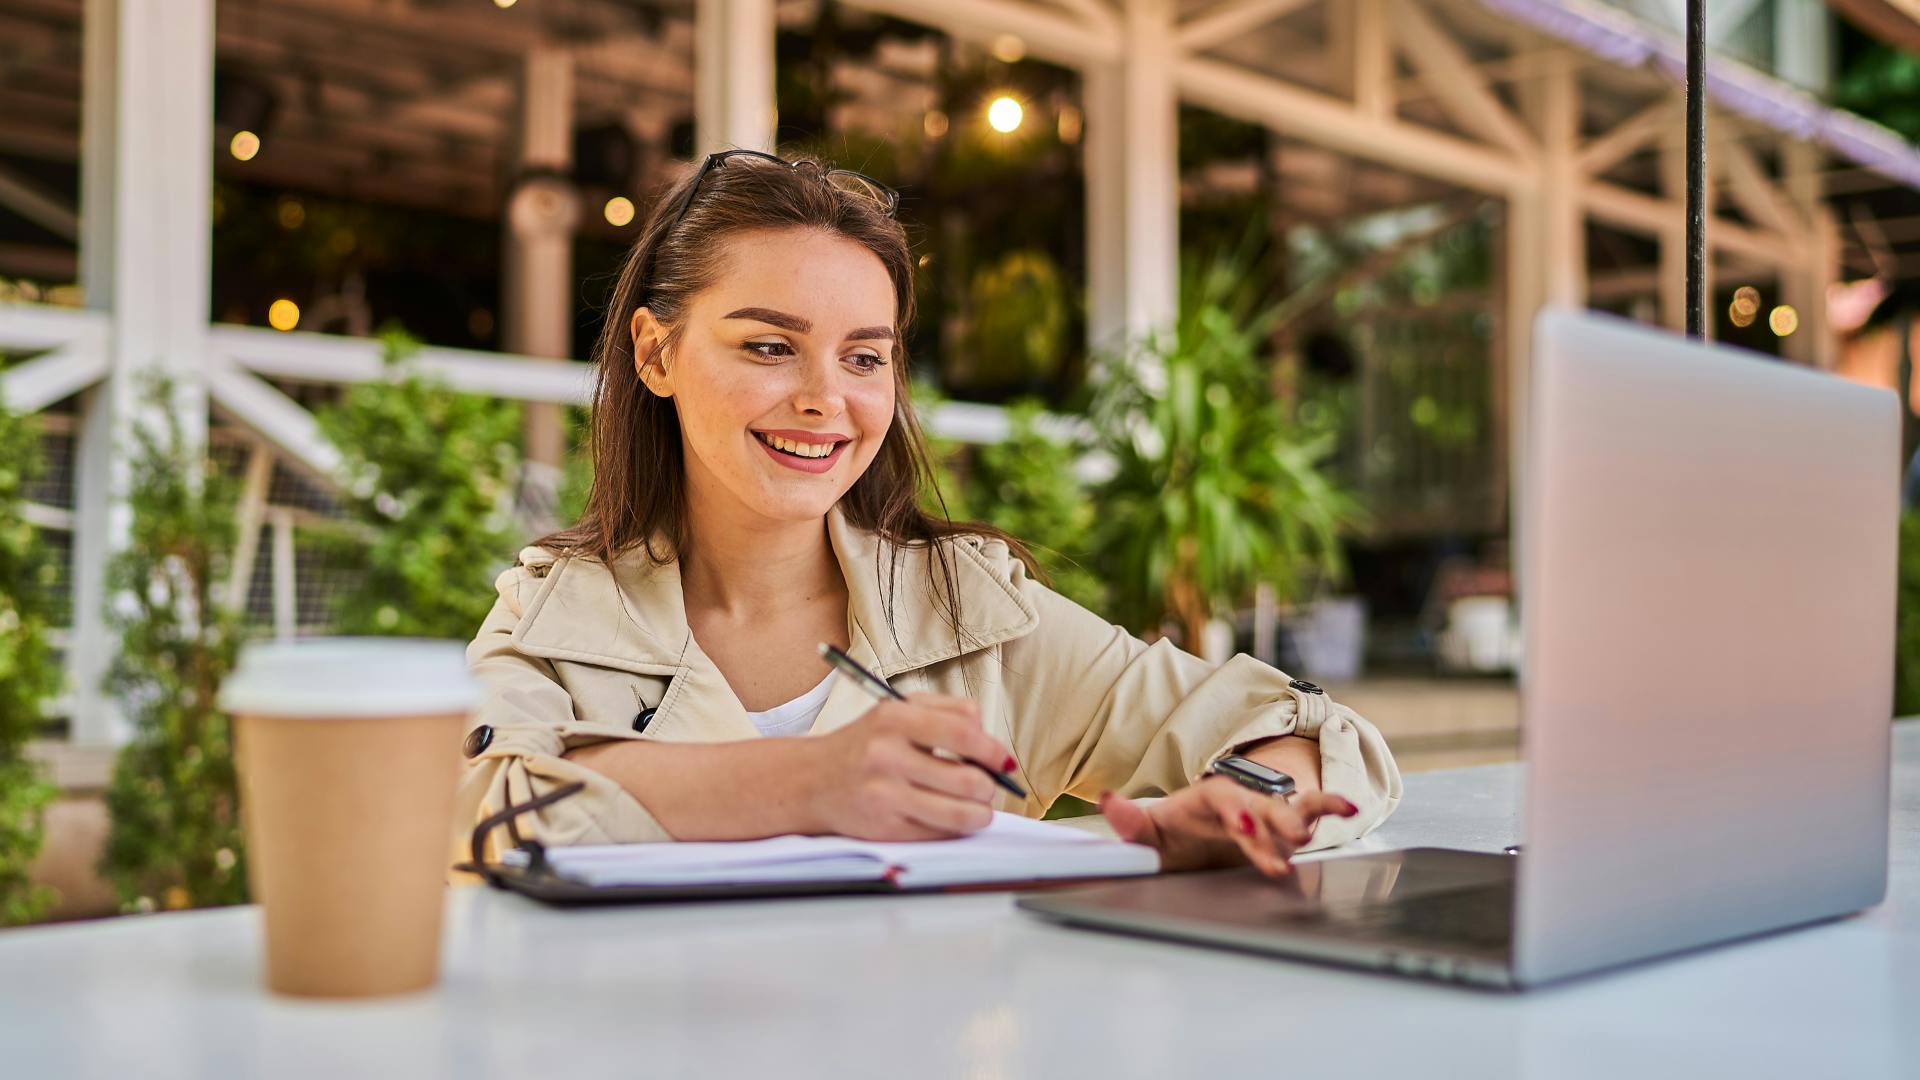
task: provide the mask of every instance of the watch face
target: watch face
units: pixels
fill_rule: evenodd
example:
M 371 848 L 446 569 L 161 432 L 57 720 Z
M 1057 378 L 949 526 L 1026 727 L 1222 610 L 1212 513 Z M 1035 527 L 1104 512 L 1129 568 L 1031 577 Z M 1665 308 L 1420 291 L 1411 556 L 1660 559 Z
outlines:
M 1217 764 L 1216 771 L 1251 787 L 1273 794 L 1283 795 L 1291 792 L 1295 786 L 1293 779 L 1286 774 L 1241 756 L 1235 756 L 1223 760 Z

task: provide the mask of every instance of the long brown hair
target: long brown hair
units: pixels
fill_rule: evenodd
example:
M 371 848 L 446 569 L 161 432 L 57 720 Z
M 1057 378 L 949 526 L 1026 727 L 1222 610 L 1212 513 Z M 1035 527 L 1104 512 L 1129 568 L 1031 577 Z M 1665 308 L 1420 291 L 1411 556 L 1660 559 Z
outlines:
M 794 228 L 822 229 L 860 244 L 880 258 L 894 286 L 897 316 L 892 356 L 896 401 L 892 423 L 873 461 L 839 501 L 847 521 L 903 547 L 930 547 L 929 584 L 963 648 L 966 636 L 947 538 L 973 535 L 1002 540 L 1038 581 L 1047 578 L 1019 539 L 983 522 L 953 522 L 939 497 L 926 440 L 911 404 L 905 340 L 914 312 L 912 260 L 905 232 L 884 205 L 870 196 L 827 181 L 827 166 L 810 158 L 787 167 L 751 156 L 734 156 L 710 170 L 692 172 L 657 199 L 613 289 L 593 359 L 598 368 L 591 423 L 592 485 L 583 513 L 574 526 L 537 541 L 557 554 L 593 557 L 607 564 L 639 547 L 656 566 L 674 561 L 690 544 L 682 437 L 675 404 L 653 393 L 636 374 L 630 328 L 635 311 L 644 304 L 667 330 L 658 353 L 670 357 L 684 334 L 686 313 L 694 296 L 717 280 L 724 267 L 723 238 L 748 230 Z M 943 511 L 937 516 L 922 509 L 918 496 L 923 489 L 934 493 Z M 881 574 L 889 621 L 894 567 Z M 673 212 L 684 202 L 687 208 L 676 223 Z

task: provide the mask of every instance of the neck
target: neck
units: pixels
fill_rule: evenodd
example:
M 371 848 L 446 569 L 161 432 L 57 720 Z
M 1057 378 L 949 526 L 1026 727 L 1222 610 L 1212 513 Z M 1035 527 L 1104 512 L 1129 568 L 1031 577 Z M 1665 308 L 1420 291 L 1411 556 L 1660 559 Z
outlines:
M 789 614 L 803 605 L 846 593 L 845 581 L 829 541 L 824 518 L 774 521 L 740 506 L 719 507 L 720 500 L 689 499 L 690 550 L 679 560 L 683 595 L 688 608 L 710 612 L 731 620 L 765 620 Z

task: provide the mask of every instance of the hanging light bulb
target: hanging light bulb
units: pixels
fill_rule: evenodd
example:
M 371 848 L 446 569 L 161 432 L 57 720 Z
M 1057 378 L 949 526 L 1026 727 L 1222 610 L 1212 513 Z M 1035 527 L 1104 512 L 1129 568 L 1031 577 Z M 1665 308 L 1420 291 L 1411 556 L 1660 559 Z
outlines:
M 1003 95 L 994 99 L 988 108 L 988 123 L 994 130 L 1003 133 L 1011 133 L 1019 128 L 1023 119 L 1024 110 L 1018 101 L 1011 97 Z

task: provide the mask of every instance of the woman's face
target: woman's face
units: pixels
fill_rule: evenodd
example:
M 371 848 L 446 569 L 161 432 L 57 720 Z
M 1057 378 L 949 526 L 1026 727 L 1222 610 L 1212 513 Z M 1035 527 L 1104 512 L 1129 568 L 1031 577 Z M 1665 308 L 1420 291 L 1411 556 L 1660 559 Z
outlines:
M 674 399 L 682 431 L 690 502 L 710 506 L 723 499 L 748 513 L 783 522 L 822 518 L 872 462 L 892 422 L 896 383 L 892 365 L 896 307 L 892 282 L 881 260 L 861 244 L 818 229 L 781 229 L 736 234 L 723 241 L 723 269 L 716 282 L 693 298 L 686 312 L 684 331 L 663 365 L 652 363 L 663 329 L 644 307 L 636 312 L 632 326 L 638 374 L 654 392 Z

